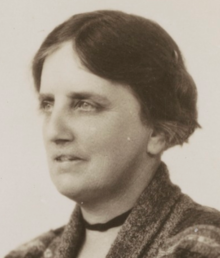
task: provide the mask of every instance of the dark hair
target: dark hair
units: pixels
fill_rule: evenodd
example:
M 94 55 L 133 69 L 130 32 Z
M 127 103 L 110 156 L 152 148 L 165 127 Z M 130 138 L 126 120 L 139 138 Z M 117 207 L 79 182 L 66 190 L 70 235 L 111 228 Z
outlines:
M 181 144 L 187 141 L 188 138 L 199 125 L 197 121 L 197 113 L 196 104 L 197 96 L 196 87 L 193 80 L 187 71 L 185 67 L 181 53 L 177 45 L 164 29 L 154 22 L 139 16 L 127 14 L 119 11 L 109 11 L 105 10 L 75 15 L 57 27 L 48 35 L 35 56 L 33 62 L 33 74 L 35 85 L 38 92 L 40 88 L 41 75 L 45 58 L 64 42 L 72 40 L 74 49 L 75 49 L 83 65 L 93 73 L 101 77 L 112 81 L 119 82 L 130 87 L 133 91 L 140 103 L 142 108 L 142 117 L 152 125 L 155 130 L 164 134 L 169 145 Z

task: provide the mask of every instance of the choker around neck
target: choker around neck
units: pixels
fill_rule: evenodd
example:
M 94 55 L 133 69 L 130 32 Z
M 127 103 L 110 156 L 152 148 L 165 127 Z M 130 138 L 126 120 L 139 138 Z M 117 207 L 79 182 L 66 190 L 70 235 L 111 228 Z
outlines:
M 111 228 L 117 227 L 122 225 L 125 221 L 129 215 L 132 209 L 131 209 L 126 212 L 116 217 L 105 223 L 101 223 L 93 224 L 88 223 L 82 216 L 82 218 L 85 229 L 91 230 L 94 231 L 98 231 L 102 232 L 106 231 Z

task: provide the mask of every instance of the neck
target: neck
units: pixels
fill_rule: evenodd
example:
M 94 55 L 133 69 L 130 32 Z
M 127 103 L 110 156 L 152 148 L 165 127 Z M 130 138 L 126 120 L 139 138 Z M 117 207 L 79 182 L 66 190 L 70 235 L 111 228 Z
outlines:
M 137 173 L 135 178 L 130 179 L 130 186 L 126 185 L 125 189 L 121 189 L 121 191 L 116 195 L 108 197 L 108 200 L 106 199 L 96 203 L 92 202 L 93 203 L 78 203 L 81 207 L 82 214 L 84 218 L 87 222 L 91 224 L 100 223 L 105 223 L 117 216 L 133 208 L 137 200 L 145 188 L 147 187 L 156 171 L 160 163 L 160 159 L 156 160 L 158 161 L 153 160 L 147 164 L 146 164 L 145 168 L 140 171 L 140 173 Z

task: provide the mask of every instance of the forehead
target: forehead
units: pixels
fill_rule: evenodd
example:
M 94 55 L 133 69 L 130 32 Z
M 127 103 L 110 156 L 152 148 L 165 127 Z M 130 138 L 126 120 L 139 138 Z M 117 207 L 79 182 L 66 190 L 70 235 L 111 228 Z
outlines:
M 58 95 L 82 92 L 88 92 L 105 96 L 106 97 L 114 97 L 114 99 L 120 98 L 121 100 L 125 99 L 129 101 L 133 100 L 137 102 L 137 100 L 129 86 L 122 85 L 122 84 L 109 81 L 94 74 L 84 67 L 81 62 L 73 46 L 72 42 L 65 42 L 61 46 L 48 56 L 45 60 L 42 72 L 41 81 L 40 94 L 51 94 Z
M 65 42 L 51 52 L 46 58 L 44 62 L 41 77 L 41 84 L 40 91 L 44 90 L 45 86 L 47 89 L 50 85 L 57 84 L 57 85 L 61 82 L 70 82 L 76 80 L 78 75 L 78 77 L 84 73 L 87 73 L 86 69 L 81 65 L 81 62 L 78 56 L 74 50 L 71 42 Z

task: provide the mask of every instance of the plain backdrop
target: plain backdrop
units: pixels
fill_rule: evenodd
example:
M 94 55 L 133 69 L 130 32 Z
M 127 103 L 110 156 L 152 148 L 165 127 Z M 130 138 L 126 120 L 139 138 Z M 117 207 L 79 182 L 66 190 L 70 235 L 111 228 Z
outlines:
M 50 181 L 41 136 L 41 119 L 37 110 L 38 106 L 30 71 L 32 58 L 45 36 L 57 25 L 75 13 L 90 11 L 100 9 L 116 9 L 144 16 L 157 22 L 166 29 L 178 44 L 184 55 L 187 67 L 198 87 L 198 98 L 199 121 L 203 128 L 197 131 L 190 139 L 189 143 L 181 147 L 176 147 L 166 152 L 163 158 L 170 170 L 172 180 L 197 202 L 220 209 L 220 115 L 220 1 L 216 0 L 124 0 L 24 0 L 1 0 L 0 7 L 0 145 L 0 257 L 16 246 L 52 228 L 59 227 L 67 222 L 74 205 L 71 201 L 60 195 Z

